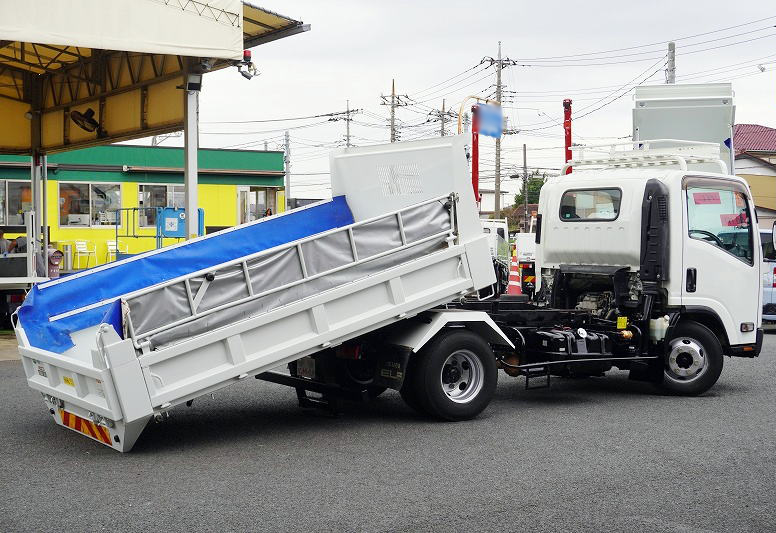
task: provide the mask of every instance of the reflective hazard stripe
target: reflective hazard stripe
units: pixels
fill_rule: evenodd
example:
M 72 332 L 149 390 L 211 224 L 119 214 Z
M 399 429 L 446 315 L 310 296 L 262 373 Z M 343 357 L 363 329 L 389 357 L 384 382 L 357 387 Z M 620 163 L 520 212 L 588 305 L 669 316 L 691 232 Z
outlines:
M 535 276 L 530 276 L 528 275 L 523 277 L 523 281 L 526 282 L 534 282 L 535 278 Z
M 108 445 L 112 445 L 109 431 L 104 426 L 97 424 L 90 420 L 85 419 L 61 409 L 59 411 L 63 425 L 101 442 Z

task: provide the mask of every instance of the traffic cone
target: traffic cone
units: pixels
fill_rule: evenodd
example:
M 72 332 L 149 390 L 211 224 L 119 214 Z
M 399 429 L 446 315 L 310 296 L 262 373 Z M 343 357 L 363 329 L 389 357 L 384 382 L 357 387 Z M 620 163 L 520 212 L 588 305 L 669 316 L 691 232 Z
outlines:
M 507 294 L 514 295 L 518 295 L 522 294 L 519 267 L 516 254 L 516 249 L 512 249 L 512 254 L 508 282 Z

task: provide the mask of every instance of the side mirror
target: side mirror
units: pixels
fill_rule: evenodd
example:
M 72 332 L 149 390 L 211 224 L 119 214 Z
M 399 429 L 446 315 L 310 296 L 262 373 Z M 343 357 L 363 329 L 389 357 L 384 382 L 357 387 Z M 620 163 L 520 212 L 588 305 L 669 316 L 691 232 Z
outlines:
M 774 221 L 772 228 L 772 243 L 775 249 L 776 249 L 776 221 Z

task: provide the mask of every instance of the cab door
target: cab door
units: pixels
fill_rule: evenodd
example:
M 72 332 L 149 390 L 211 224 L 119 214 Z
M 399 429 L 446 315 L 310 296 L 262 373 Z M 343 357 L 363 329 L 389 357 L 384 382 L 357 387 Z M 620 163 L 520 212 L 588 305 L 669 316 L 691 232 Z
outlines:
M 731 345 L 756 343 L 756 330 L 747 331 L 759 327 L 761 307 L 761 280 L 760 275 L 761 253 L 758 231 L 753 227 L 752 206 L 748 189 L 738 181 L 715 178 L 685 178 L 683 185 L 684 203 L 683 268 L 682 304 L 687 308 L 713 312 L 719 317 L 726 331 Z

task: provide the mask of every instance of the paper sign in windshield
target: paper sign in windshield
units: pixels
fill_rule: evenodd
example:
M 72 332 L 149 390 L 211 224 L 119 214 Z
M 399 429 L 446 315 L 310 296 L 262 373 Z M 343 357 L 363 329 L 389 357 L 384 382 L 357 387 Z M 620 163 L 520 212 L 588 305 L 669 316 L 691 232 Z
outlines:
M 709 204 L 721 204 L 720 196 L 718 192 L 694 192 L 693 195 L 693 200 L 696 205 Z
M 744 212 L 737 214 L 720 214 L 720 218 L 722 226 L 741 226 L 747 224 L 748 220 L 747 214 Z

